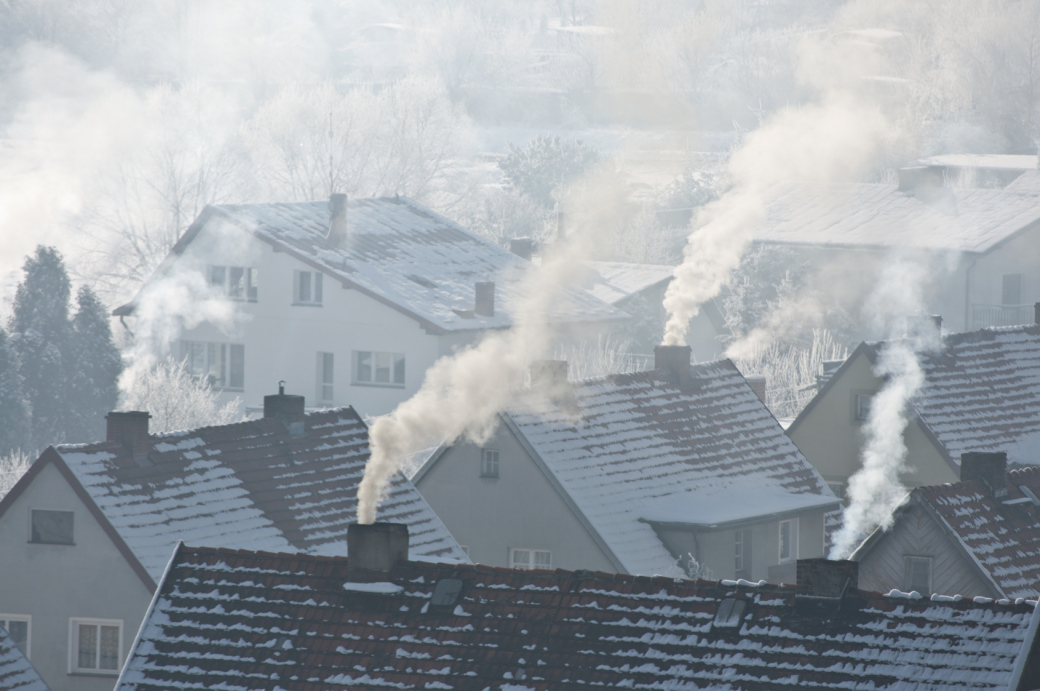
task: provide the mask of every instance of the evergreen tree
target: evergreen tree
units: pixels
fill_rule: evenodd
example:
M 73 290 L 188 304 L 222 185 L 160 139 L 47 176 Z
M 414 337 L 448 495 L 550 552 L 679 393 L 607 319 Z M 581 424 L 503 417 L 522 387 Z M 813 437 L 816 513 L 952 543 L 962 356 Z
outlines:
M 68 360 L 70 327 L 68 312 L 70 293 L 70 282 L 60 254 L 56 249 L 38 246 L 34 255 L 27 258 L 24 265 L 25 279 L 17 288 L 10 327 L 12 334 L 11 340 L 18 354 L 25 390 L 32 412 L 32 447 L 39 449 L 64 440 L 67 407 L 65 391 L 66 373 Z
M 72 321 L 71 342 L 72 366 L 69 371 L 68 392 L 68 410 L 66 439 L 75 442 L 85 442 L 104 438 L 105 430 L 104 416 L 116 407 L 119 395 L 117 381 L 122 369 L 121 355 L 113 342 L 106 309 L 91 289 L 85 286 L 79 289 L 77 296 L 78 309 Z
M 558 188 L 578 178 L 591 167 L 600 161 L 600 153 L 580 140 L 572 141 L 553 135 L 538 135 L 524 149 L 507 142 L 508 153 L 498 164 L 508 184 L 514 189 L 526 195 L 545 208 L 551 208 L 556 202 L 554 194 Z
M 27 449 L 30 442 L 31 421 L 29 404 L 24 391 L 23 380 L 19 370 L 18 357 L 5 331 L 0 328 L 0 456 L 5 456 L 18 449 Z

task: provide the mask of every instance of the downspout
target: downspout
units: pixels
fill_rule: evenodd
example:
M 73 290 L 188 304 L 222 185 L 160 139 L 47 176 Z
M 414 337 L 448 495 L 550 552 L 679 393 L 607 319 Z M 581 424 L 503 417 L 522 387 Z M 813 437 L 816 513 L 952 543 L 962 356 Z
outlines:
M 132 338 L 134 337 L 134 333 L 126 323 L 125 320 L 125 315 L 120 315 L 119 320 L 123 327 Z
M 973 330 L 973 326 L 970 321 L 970 314 L 971 310 L 970 295 L 971 278 L 979 255 L 975 255 L 970 263 L 965 270 L 965 293 L 964 316 L 964 331 Z

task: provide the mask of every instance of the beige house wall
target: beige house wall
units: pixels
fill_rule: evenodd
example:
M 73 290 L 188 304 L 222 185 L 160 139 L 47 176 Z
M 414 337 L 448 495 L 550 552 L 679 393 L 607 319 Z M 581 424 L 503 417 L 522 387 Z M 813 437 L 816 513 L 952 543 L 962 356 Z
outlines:
M 416 481 L 416 487 L 460 544 L 468 548 L 470 559 L 476 563 L 507 567 L 511 548 L 549 550 L 552 554 L 552 568 L 596 570 L 610 572 L 618 570 L 505 424 L 500 424 L 483 448 L 470 443 L 458 443 L 448 448 L 431 468 Z M 481 476 L 481 448 L 498 449 L 500 456 L 499 478 L 485 478 Z
M 33 480 L 0 518 L 0 614 L 31 616 L 30 659 L 52 691 L 109 691 L 115 686 L 116 675 L 70 674 L 70 618 L 77 617 L 122 621 L 121 665 L 124 661 L 151 599 L 151 593 L 55 466 L 49 463 Z M 34 508 L 74 512 L 73 545 L 31 544 L 31 512 Z

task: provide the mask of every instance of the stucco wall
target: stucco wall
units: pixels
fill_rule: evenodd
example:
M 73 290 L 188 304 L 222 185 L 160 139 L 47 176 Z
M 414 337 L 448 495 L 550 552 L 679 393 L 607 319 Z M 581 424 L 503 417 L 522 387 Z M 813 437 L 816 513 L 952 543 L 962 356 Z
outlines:
M 998 305 L 1002 303 L 1002 281 L 1005 274 L 1021 273 L 1022 277 L 1020 305 L 1031 305 L 1040 300 L 1040 226 L 1035 226 L 1014 236 L 1006 242 L 976 260 L 970 274 L 969 285 L 970 302 L 979 304 Z M 1027 318 L 1023 323 L 1032 323 L 1032 315 L 1026 310 Z
M 116 676 L 69 675 L 70 617 L 81 617 L 123 620 L 121 664 L 126 657 L 151 598 L 151 594 L 55 467 L 48 464 L 0 518 L 0 614 L 31 614 L 31 661 L 53 691 L 108 691 L 114 687 Z M 34 508 L 74 512 L 74 545 L 30 544 L 31 512 Z
M 498 449 L 500 453 L 500 470 L 498 479 L 480 478 L 481 448 L 471 443 L 459 443 L 448 449 L 434 466 L 416 482 L 417 488 L 459 543 L 467 547 L 472 561 L 497 566 L 509 566 L 509 548 L 547 549 L 552 551 L 552 568 L 616 571 L 613 565 L 510 431 L 501 423 L 484 448 Z

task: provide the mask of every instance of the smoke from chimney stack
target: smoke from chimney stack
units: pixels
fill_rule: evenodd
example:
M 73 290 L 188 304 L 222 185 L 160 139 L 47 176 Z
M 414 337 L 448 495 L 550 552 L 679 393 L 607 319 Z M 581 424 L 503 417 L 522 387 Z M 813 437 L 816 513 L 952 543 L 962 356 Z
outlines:
M 395 566 L 408 560 L 409 542 L 409 533 L 407 524 L 382 522 L 367 524 L 352 523 L 348 525 L 347 542 L 348 561 L 347 574 L 348 582 L 374 582 L 385 581 Z
M 335 246 L 343 246 L 347 237 L 347 195 L 340 193 L 333 193 L 330 197 L 329 201 L 330 223 L 327 237 L 331 244 Z
M 521 238 L 514 238 L 510 240 L 510 251 L 514 254 L 526 260 L 531 261 L 534 251 L 534 239 L 527 237 Z
M 671 346 L 659 345 L 654 348 L 655 360 L 655 370 L 659 376 L 673 384 L 684 385 L 690 381 L 690 363 L 692 347 L 684 345 L 675 345 Z

